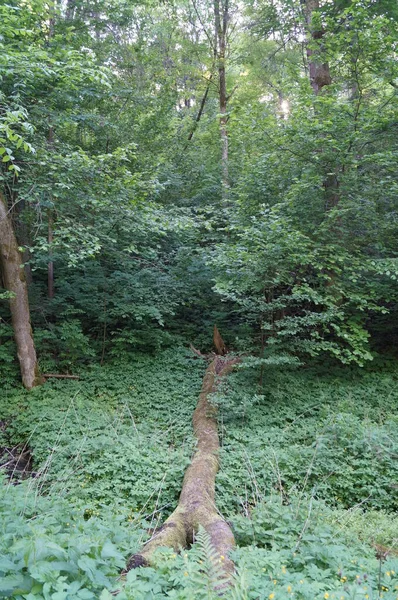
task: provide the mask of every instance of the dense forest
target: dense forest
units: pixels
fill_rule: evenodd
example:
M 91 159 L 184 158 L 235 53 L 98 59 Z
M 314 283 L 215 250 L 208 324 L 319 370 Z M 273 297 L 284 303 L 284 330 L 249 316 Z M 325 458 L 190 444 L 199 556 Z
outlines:
M 299 600 L 398 600 L 398 3 L 392 0 L 11 0 L 0 3 L 0 597 L 18 600 L 158 600 L 162 599 Z

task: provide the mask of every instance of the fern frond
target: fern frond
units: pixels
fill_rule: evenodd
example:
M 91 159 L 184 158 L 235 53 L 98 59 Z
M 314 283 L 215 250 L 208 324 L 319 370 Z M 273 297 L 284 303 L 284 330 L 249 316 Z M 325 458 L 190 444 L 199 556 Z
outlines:
M 209 592 L 217 592 L 224 586 L 227 581 L 227 578 L 222 567 L 221 559 L 219 554 L 212 544 L 210 536 L 202 526 L 200 525 L 195 539 L 195 543 L 198 550 L 199 560 L 203 572 L 207 579 L 208 587 Z
M 230 596 L 231 600 L 248 600 L 249 596 L 248 595 L 248 587 L 246 579 L 246 574 L 245 570 L 241 569 L 234 575 L 233 586 L 230 592 Z

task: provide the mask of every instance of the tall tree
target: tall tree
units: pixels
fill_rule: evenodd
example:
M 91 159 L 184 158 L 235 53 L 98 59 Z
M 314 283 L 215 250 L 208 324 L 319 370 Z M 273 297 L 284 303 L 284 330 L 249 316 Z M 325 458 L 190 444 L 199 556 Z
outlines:
M 324 36 L 325 32 L 321 24 L 316 21 L 316 11 L 320 9 L 319 0 L 305 0 L 304 10 L 307 29 L 307 46 L 306 51 L 307 55 L 310 81 L 313 90 L 316 95 L 326 86 L 332 83 L 328 61 L 324 61 L 320 58 L 318 49 L 314 48 L 313 42 L 317 43 Z
M 222 151 L 222 187 L 223 199 L 228 196 L 230 184 L 229 178 L 228 153 L 228 132 L 227 125 L 228 121 L 227 108 L 228 101 L 226 81 L 226 60 L 227 38 L 228 27 L 230 18 L 229 4 L 229 0 L 214 0 L 215 34 L 215 44 L 214 48 L 215 56 L 218 65 L 219 83 L 220 132 Z
M 23 383 L 26 388 L 30 389 L 45 382 L 39 370 L 31 326 L 27 284 L 21 255 L 13 228 L 6 201 L 0 192 L 0 263 L 2 277 L 5 289 L 10 293 L 10 307 L 15 340 Z
M 321 93 L 324 88 L 332 83 L 329 63 L 323 56 L 322 38 L 324 37 L 325 33 L 324 27 L 320 21 L 318 12 L 320 7 L 319 0 L 306 0 L 304 10 L 307 29 L 307 41 L 306 48 L 310 83 L 314 93 L 316 96 Z M 335 171 L 331 168 L 327 168 L 328 173 L 325 176 L 323 183 L 325 194 L 325 208 L 328 210 L 336 206 L 339 202 L 339 183 L 337 171 Z

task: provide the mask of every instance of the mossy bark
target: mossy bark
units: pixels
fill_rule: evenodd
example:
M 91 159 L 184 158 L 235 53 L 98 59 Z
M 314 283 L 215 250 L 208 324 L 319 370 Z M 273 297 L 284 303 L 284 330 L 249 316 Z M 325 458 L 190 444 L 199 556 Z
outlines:
M 31 325 L 27 285 L 18 244 L 8 211 L 6 202 L 0 192 L 0 265 L 5 289 L 11 293 L 10 307 L 12 322 L 23 384 L 28 390 L 44 382 L 39 370 L 33 338 Z
M 193 429 L 198 444 L 191 462 L 185 474 L 178 506 L 144 547 L 140 553 L 135 555 L 130 559 L 127 570 L 140 566 L 150 565 L 155 550 L 160 547 L 172 547 L 176 552 L 191 544 L 200 525 L 207 531 L 213 546 L 220 558 L 220 562 L 226 575 L 232 574 L 235 566 L 229 556 L 229 552 L 235 545 L 234 536 L 230 527 L 217 510 L 215 502 L 215 480 L 219 467 L 219 452 L 220 448 L 216 415 L 216 408 L 209 402 L 209 395 L 215 390 L 216 378 L 226 375 L 236 363 L 237 359 L 230 360 L 226 358 L 216 357 L 206 371 L 198 403 L 193 415 Z

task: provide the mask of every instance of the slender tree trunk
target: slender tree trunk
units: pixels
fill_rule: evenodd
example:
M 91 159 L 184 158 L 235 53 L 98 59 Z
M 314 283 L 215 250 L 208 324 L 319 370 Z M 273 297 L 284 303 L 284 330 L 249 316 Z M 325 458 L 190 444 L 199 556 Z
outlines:
M 48 212 L 48 235 L 49 253 L 50 259 L 48 263 L 48 298 L 53 300 L 54 296 L 54 264 L 52 258 L 52 250 L 51 248 L 53 240 L 53 217 L 52 208 Z
M 23 384 L 28 390 L 43 383 L 45 379 L 40 375 L 31 328 L 28 292 L 22 258 L 20 252 L 5 199 L 0 192 L 0 263 L 5 290 L 11 292 L 10 306 L 12 322 Z
M 228 98 L 226 84 L 226 68 L 225 66 L 226 58 L 227 33 L 229 17 L 229 0 L 224 0 L 221 5 L 222 7 L 222 13 L 220 10 L 220 0 L 214 0 L 215 32 L 215 54 L 218 62 L 219 84 L 220 131 L 221 144 L 222 150 L 222 195 L 224 200 L 228 197 L 230 185 L 229 176 L 229 168 L 228 161 L 229 157 L 228 150 L 228 132 L 227 125 L 228 121 L 227 110 Z
M 68 21 L 72 20 L 74 17 L 76 2 L 75 0 L 67 0 L 65 14 L 65 20 Z
M 188 142 L 192 139 L 197 127 L 203 113 L 209 92 L 210 88 L 211 81 L 213 76 L 213 72 L 210 76 L 205 92 L 202 98 L 197 116 L 195 120 L 193 128 L 188 137 Z
M 54 299 L 54 264 L 52 259 L 52 255 L 53 229 L 53 209 L 49 207 L 48 214 L 48 233 L 49 255 L 49 259 L 47 267 L 47 276 L 48 284 L 47 293 L 49 299 Z M 51 122 L 51 116 L 49 119 L 48 144 L 49 150 L 53 152 L 54 146 L 54 128 Z M 50 12 L 50 23 L 48 39 L 51 41 L 54 35 L 55 25 L 55 11 L 53 6 Z M 53 200 L 51 196 L 51 202 Z
M 53 226 L 54 222 L 53 208 L 49 208 L 48 213 L 48 233 L 49 255 L 48 269 L 47 270 L 48 287 L 47 291 L 49 300 L 54 298 L 54 263 L 52 259 Z M 52 151 L 54 148 L 54 128 L 50 123 L 49 127 L 48 142 L 49 149 Z M 53 204 L 52 196 L 50 199 Z
M 311 47 L 311 43 L 316 40 L 321 40 L 325 33 L 324 29 L 315 29 L 313 26 L 313 13 L 319 9 L 319 0 L 305 0 L 305 4 L 304 9 L 307 28 L 307 53 L 310 83 L 315 95 L 319 95 L 325 86 L 331 85 L 332 81 L 328 62 L 321 62 L 317 57 L 317 52 Z M 339 183 L 337 171 L 334 173 L 330 167 L 328 173 L 325 177 L 323 183 L 325 194 L 325 210 L 327 211 L 337 206 L 340 200 L 339 189 Z
M 29 249 L 30 239 L 28 228 L 22 217 L 25 210 L 25 200 L 22 198 L 15 202 L 14 215 L 14 229 L 20 246 L 25 247 L 21 254 L 24 266 L 26 281 L 28 286 L 33 283 L 32 270 L 29 261 L 31 257 Z

